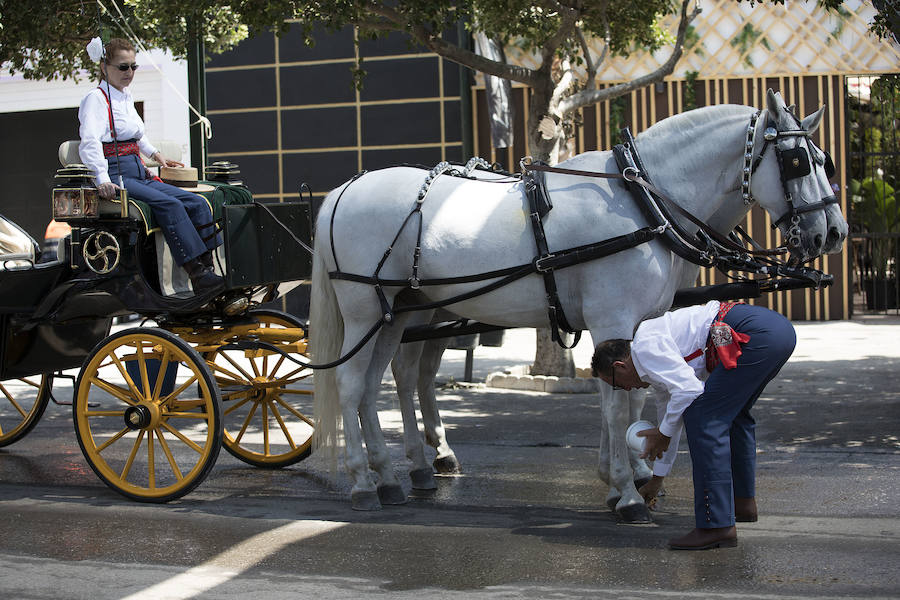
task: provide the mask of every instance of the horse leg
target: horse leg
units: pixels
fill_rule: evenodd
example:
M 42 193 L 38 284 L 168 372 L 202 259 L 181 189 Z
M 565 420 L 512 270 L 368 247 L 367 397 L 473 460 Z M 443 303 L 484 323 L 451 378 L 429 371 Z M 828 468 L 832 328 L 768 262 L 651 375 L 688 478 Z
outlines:
M 361 405 L 366 392 L 366 380 L 364 376 L 370 361 L 372 351 L 370 343 L 342 365 L 337 366 L 335 376 L 339 397 L 345 444 L 345 455 L 344 462 L 349 475 L 353 483 L 351 490 L 351 505 L 354 510 L 376 510 L 381 508 L 374 480 L 370 475 L 366 453 L 363 449 L 363 440 L 360 415 Z M 354 333 L 350 332 L 349 339 L 353 339 Z
M 441 363 L 442 356 L 449 342 L 449 338 L 426 341 L 419 360 L 418 383 L 418 393 L 420 409 L 424 425 L 426 442 L 436 450 L 437 454 L 433 464 L 434 469 L 441 474 L 457 474 L 461 473 L 460 463 L 447 441 L 444 427 L 438 409 L 435 388 L 435 379 Z
M 377 495 L 381 504 L 393 505 L 407 503 L 407 496 L 394 472 L 389 453 L 380 424 L 377 411 L 377 399 L 383 375 L 389 363 L 396 353 L 409 315 L 397 317 L 392 324 L 384 327 L 375 341 L 371 359 L 365 377 L 365 393 L 359 407 L 359 421 L 366 445 L 370 467 L 378 476 Z
M 610 483 L 621 492 L 621 497 L 616 505 L 616 511 L 625 523 L 647 523 L 652 521 L 647 507 L 634 484 L 634 473 L 630 465 L 629 450 L 626 445 L 625 433 L 630 415 L 630 402 L 628 393 L 621 390 L 614 390 L 606 385 L 601 385 L 602 393 L 608 396 L 608 400 L 602 403 L 609 438 L 610 474 Z
M 610 453 L 608 424 L 604 416 L 604 411 L 601 407 L 600 424 L 600 436 L 598 450 L 598 476 L 608 487 L 608 493 L 605 502 L 611 511 L 615 511 L 616 506 L 621 498 L 621 492 L 611 483 L 610 476 Z M 601 394 L 601 406 L 609 400 L 602 392 Z
M 437 486 L 431 467 L 428 463 L 424 451 L 424 444 L 419 431 L 415 411 L 414 399 L 415 387 L 420 367 L 420 357 L 422 353 L 424 342 L 412 342 L 401 345 L 391 364 L 392 372 L 396 383 L 404 430 L 404 446 L 406 455 L 412 464 L 409 473 L 413 489 L 426 490 L 435 490 Z

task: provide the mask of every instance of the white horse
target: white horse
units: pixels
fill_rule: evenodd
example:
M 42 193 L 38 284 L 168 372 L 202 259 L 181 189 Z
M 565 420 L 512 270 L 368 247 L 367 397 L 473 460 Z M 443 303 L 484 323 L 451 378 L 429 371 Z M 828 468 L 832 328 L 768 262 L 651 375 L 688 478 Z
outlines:
M 424 181 L 422 170 L 399 166 L 365 174 L 332 191 L 318 213 L 311 309 L 311 349 L 318 364 L 358 351 L 339 366 L 315 374 L 316 428 L 319 445 L 335 446 L 342 416 L 346 448 L 345 463 L 352 480 L 352 508 L 364 510 L 405 502 L 406 496 L 393 471 L 374 405 L 383 372 L 397 350 L 410 312 L 392 312 L 403 306 L 448 300 L 483 286 L 484 282 L 451 283 L 411 289 L 400 285 L 374 286 L 368 279 L 375 274 L 383 280 L 442 279 L 491 271 L 530 262 L 536 254 L 521 183 L 492 183 L 442 176 L 434 180 L 422 204 L 422 235 L 408 223 Z M 820 123 L 824 108 L 798 122 L 788 111 L 780 96 L 770 91 L 758 125 L 747 135 L 755 108 L 731 105 L 704 108 L 667 119 L 638 136 L 637 145 L 654 184 L 690 213 L 725 233 L 735 226 L 749 209 L 742 197 L 743 168 L 761 156 L 747 191 L 779 224 L 797 262 L 840 249 L 848 228 L 836 204 L 821 202 L 832 193 L 824 168 L 825 157 L 800 130 L 810 134 Z M 676 256 L 658 239 L 609 256 L 556 271 L 556 279 L 566 316 L 573 327 L 590 331 L 594 343 L 611 338 L 631 338 L 638 323 L 670 308 L 675 290 L 696 275 L 696 266 Z M 543 221 L 551 251 L 585 245 L 640 229 L 646 222 L 634 199 L 619 182 L 582 176 L 549 173 L 545 179 L 555 207 Z M 542 278 L 533 274 L 487 293 L 455 302 L 448 308 L 458 315 L 502 326 L 540 328 L 548 325 L 546 294 Z M 621 495 L 615 508 L 627 520 L 643 520 L 645 505 L 633 484 L 634 474 L 623 435 L 631 407 L 627 393 L 604 386 L 601 396 L 609 443 L 608 480 Z M 588 152 L 558 165 L 569 169 L 610 172 L 618 170 L 611 152 Z M 762 152 L 773 144 L 782 155 L 806 149 L 810 173 L 783 178 L 778 152 Z M 767 120 L 780 134 L 766 141 Z M 372 330 L 377 332 L 375 339 L 359 345 Z M 358 277 L 333 278 L 336 271 Z M 394 318 L 378 330 L 387 313 Z M 413 258 L 420 238 L 420 260 Z

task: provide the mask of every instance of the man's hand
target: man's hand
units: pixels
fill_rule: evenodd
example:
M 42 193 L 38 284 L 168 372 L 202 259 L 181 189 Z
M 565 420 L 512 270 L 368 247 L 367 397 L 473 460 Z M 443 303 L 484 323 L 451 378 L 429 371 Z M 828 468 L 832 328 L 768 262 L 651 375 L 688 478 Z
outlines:
M 637 432 L 636 436 L 646 438 L 645 450 L 640 456 L 640 458 L 658 459 L 662 457 L 663 453 L 668 449 L 671 438 L 661 433 L 658 428 L 653 428 Z

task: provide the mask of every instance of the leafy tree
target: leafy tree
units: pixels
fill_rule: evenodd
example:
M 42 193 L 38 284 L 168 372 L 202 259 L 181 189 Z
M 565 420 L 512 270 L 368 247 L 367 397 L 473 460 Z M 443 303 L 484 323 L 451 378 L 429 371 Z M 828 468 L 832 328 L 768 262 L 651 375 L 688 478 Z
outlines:
M 28 79 L 78 79 L 81 70 L 95 71 L 97 66 L 88 58 L 85 48 L 90 39 L 99 35 L 105 40 L 111 37 L 127 37 L 128 29 L 148 47 L 169 49 L 176 57 L 185 58 L 192 40 L 201 39 L 207 52 L 215 54 L 228 50 L 247 37 L 249 30 L 271 28 L 285 32 L 288 27 L 284 20 L 294 14 L 290 0 L 242 0 L 227 2 L 216 0 L 200 0 L 165 2 L 154 0 L 27 0 L 0 0 L 0 64 L 14 73 L 18 72 Z

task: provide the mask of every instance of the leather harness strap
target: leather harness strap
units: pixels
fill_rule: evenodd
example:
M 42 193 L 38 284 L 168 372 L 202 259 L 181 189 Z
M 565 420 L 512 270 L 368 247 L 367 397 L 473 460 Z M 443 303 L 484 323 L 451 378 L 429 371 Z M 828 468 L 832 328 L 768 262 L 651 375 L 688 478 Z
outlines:
M 548 305 L 551 339 L 565 349 L 572 349 L 580 340 L 582 330 L 576 330 L 571 326 L 566 317 L 559 298 L 553 266 L 545 266 L 545 261 L 553 256 L 550 252 L 542 221 L 541 209 L 544 208 L 544 213 L 549 212 L 551 206 L 544 182 L 544 176 L 540 170 L 532 169 L 523 172 L 523 182 L 527 199 L 529 203 L 529 212 L 538 255 L 535 260 L 535 270 L 543 276 Z M 563 337 L 560 333 L 560 329 L 568 333 L 574 333 L 575 337 L 571 346 L 566 346 Z M 537 166 L 534 162 L 531 166 Z

